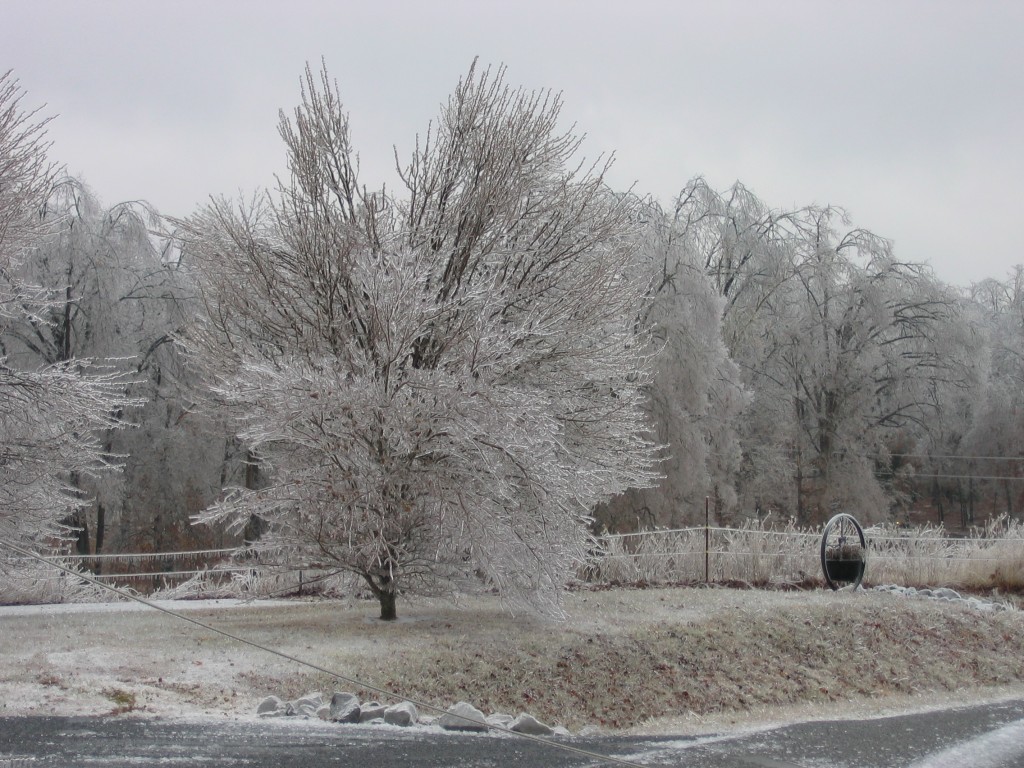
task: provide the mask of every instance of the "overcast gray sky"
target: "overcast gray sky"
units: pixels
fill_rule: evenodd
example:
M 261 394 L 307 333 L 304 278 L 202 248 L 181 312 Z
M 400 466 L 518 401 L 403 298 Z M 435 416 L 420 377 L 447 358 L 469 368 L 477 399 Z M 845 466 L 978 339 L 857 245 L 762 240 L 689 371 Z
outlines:
M 283 147 L 276 133 L 278 109 L 296 105 L 304 63 L 324 61 L 339 84 L 361 156 L 363 182 L 371 186 L 391 178 L 392 146 L 404 157 L 476 55 L 483 63 L 506 64 L 509 84 L 562 91 L 565 116 L 587 134 L 587 156 L 616 152 L 612 184 L 650 193 L 667 205 L 690 177 L 703 174 L 718 189 L 740 180 L 774 208 L 827 203 L 846 207 L 855 223 L 892 239 L 902 260 L 930 262 L 941 279 L 959 285 L 1006 274 L 1024 259 L 1019 243 L 1024 166 L 1024 2 L 913 0 L 860 1 L 598 0 L 377 0 L 373 2 L 222 0 L 0 0 L 0 71 L 11 67 L 27 93 L 25 104 L 57 116 L 49 128 L 53 157 L 89 183 L 106 204 L 144 197 L 165 214 L 186 215 L 211 194 L 231 195 L 269 185 L 283 168 Z

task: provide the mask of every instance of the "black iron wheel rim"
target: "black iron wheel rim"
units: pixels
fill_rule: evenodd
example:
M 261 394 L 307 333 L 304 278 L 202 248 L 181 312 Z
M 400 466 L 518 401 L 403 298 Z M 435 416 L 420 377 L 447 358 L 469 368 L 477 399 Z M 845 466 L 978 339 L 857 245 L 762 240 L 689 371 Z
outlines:
M 826 585 L 834 591 L 844 588 L 857 589 L 863 580 L 866 564 L 866 541 L 862 527 L 854 517 L 847 513 L 839 513 L 831 518 L 825 526 L 821 540 L 820 553 L 821 566 Z M 858 556 L 854 559 L 836 560 L 828 556 L 845 547 L 859 547 Z M 854 563 L 855 565 L 830 568 L 829 563 Z

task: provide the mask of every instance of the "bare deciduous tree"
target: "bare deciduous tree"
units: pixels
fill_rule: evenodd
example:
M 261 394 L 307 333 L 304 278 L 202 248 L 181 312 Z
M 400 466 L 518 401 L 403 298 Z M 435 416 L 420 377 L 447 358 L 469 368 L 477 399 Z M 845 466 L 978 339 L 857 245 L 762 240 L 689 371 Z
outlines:
M 205 521 L 230 520 L 241 528 L 256 512 L 272 526 L 260 543 L 361 576 L 380 601 L 382 619 L 394 619 L 398 593 L 449 590 L 453 580 L 471 572 L 492 582 L 506 598 L 557 612 L 561 587 L 588 547 L 587 519 L 594 505 L 629 486 L 652 483 L 653 448 L 645 434 L 642 391 L 649 378 L 648 330 L 639 319 L 649 279 L 636 250 L 642 208 L 632 196 L 613 194 L 603 182 L 603 166 L 571 165 L 580 141 L 573 133 L 558 133 L 559 97 L 509 89 L 501 71 L 480 73 L 473 68 L 457 88 L 401 172 L 406 194 L 369 193 L 359 184 L 346 114 L 325 72 L 319 82 L 307 69 L 301 107 L 280 122 L 291 171 L 275 202 L 262 197 L 240 206 L 218 201 L 188 220 L 185 254 L 199 268 L 206 313 L 186 342 L 208 373 L 219 403 L 238 415 L 241 436 L 258 451 L 275 481 L 260 489 L 240 490 L 201 517 Z

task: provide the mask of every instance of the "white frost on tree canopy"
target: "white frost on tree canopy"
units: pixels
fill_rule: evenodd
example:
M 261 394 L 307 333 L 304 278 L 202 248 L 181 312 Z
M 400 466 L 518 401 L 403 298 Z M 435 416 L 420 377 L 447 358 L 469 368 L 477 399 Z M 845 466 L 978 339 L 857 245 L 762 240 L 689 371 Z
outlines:
M 42 365 L 20 366 L 7 359 L 5 341 L 0 363 L 0 540 L 20 546 L 39 547 L 49 546 L 68 532 L 63 522 L 85 502 L 78 486 L 78 479 L 110 468 L 110 459 L 99 441 L 99 432 L 120 426 L 117 414 L 130 404 L 123 379 L 108 366 L 81 359 L 63 359 Z M 0 76 L 0 336 L 16 324 L 43 325 L 54 296 L 22 278 L 35 246 L 50 234 L 43 212 L 54 182 L 55 170 L 46 158 L 45 121 L 35 121 L 34 112 L 25 113 L 20 106 L 22 91 L 9 72 Z
M 648 329 L 638 320 L 650 280 L 637 251 L 642 206 L 633 196 L 613 194 L 602 182 L 603 167 L 570 166 L 580 139 L 555 132 L 560 103 L 556 96 L 509 90 L 497 75 L 472 69 L 402 171 L 406 195 L 369 194 L 357 181 L 346 116 L 326 73 L 318 84 L 307 70 L 302 106 L 281 125 L 292 173 L 275 202 L 258 198 L 249 204 L 214 203 L 187 221 L 184 260 L 197 266 L 206 309 L 186 343 L 210 377 L 216 401 L 236 414 L 241 435 L 263 458 L 275 479 L 266 488 L 238 490 L 199 519 L 244 525 L 255 512 L 272 524 L 262 544 L 362 576 L 380 600 L 384 617 L 393 617 L 396 593 L 444 591 L 459 576 L 474 570 L 497 586 L 505 597 L 557 613 L 560 589 L 587 550 L 589 515 L 595 504 L 632 485 L 648 485 L 656 478 L 641 405 L 650 370 Z

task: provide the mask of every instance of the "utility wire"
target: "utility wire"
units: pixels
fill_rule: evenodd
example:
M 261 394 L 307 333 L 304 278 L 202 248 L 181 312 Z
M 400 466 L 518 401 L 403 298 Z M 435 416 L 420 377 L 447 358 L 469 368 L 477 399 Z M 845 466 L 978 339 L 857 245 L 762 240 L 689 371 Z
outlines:
M 980 456 L 958 455 L 917 454 L 907 453 L 889 453 L 888 455 L 893 457 L 912 458 L 940 459 L 947 460 L 982 460 L 1013 461 L 1024 462 L 1024 456 L 1013 457 L 1009 456 Z
M 918 478 L 955 479 L 992 480 L 999 481 L 1020 481 L 1024 480 L 1024 476 L 1014 476 L 972 475 L 948 474 L 937 473 L 933 474 L 915 473 L 905 476 L 909 481 Z M 883 479 L 893 479 L 891 474 Z
M 342 674 L 275 649 L 266 646 L 172 610 L 106 583 L 97 580 L 90 575 L 78 572 L 60 563 L 51 561 L 32 551 L 0 539 L 0 546 L 25 557 L 51 566 L 108 591 L 210 632 L 308 668 L 343 682 L 395 699 L 407 702 L 425 710 L 457 717 L 476 727 L 484 726 L 488 729 L 569 753 L 607 763 L 635 768 L 647 768 L 641 764 L 613 756 L 604 755 L 550 739 L 514 731 L 508 728 L 455 715 L 438 706 L 395 693 L 386 689 Z

